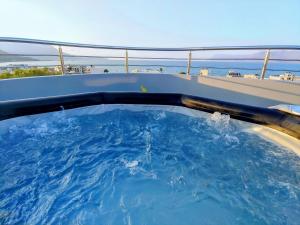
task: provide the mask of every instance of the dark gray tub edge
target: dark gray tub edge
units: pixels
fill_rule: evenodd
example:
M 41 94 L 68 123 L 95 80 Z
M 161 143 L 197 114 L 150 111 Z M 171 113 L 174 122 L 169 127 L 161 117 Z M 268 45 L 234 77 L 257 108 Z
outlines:
M 300 139 L 300 117 L 295 115 L 289 114 L 278 110 L 251 106 L 226 102 L 205 98 L 181 94 L 165 93 L 160 93 L 110 92 L 98 92 L 96 93 L 87 93 L 63 96 L 42 98 L 19 100 L 0 102 L 0 120 L 3 120 L 16 117 L 41 113 L 57 111 L 64 109 L 69 109 L 93 105 L 104 104 L 135 104 L 158 105 L 166 105 L 181 106 L 194 109 L 212 113 L 216 111 L 223 113 L 228 114 L 233 118 L 240 120 L 267 126 L 285 133 L 298 139 Z

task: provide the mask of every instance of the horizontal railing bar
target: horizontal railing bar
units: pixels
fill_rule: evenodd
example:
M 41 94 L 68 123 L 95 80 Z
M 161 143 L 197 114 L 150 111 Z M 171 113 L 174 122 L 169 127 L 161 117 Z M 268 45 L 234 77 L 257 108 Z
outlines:
M 219 67 L 209 66 L 205 67 L 201 66 L 193 66 L 190 68 L 198 69 L 202 68 L 211 69 L 222 69 L 226 70 L 224 69 L 233 70 L 260 70 L 260 68 L 251 68 L 235 67 Z
M 234 67 L 222 67 L 204 66 L 191 66 L 191 68 L 196 69 L 203 68 L 212 69 L 226 69 L 231 70 L 229 69 L 236 70 L 261 70 L 261 68 L 252 68 Z M 176 67 L 185 68 L 187 67 L 184 65 L 173 65 L 155 64 L 148 65 L 140 64 L 132 64 L 128 66 L 131 67 L 151 67 L 161 67 L 172 68 Z M 296 72 L 300 72 L 300 70 L 296 70 L 280 69 L 266 69 L 269 71 L 285 71 Z M 121 64 L 120 66 L 122 66 Z
M 193 61 L 260 61 L 265 60 L 262 58 L 193 58 Z M 39 57 L 58 57 L 58 55 L 56 54 L 24 54 L 4 53 L 0 53 L 0 56 L 10 56 Z M 122 59 L 125 57 L 123 56 L 103 56 L 83 55 L 64 55 L 65 58 L 69 58 L 67 57 L 74 58 L 100 58 L 109 59 L 111 58 Z M 135 59 L 156 60 L 167 60 L 182 61 L 186 61 L 186 58 L 182 58 L 162 57 L 127 57 L 130 59 Z M 300 59 L 288 59 L 274 58 L 270 58 L 269 61 L 283 61 L 300 62 Z
M 276 71 L 274 72 L 279 71 L 295 72 L 300 72 L 300 70 L 296 70 L 284 69 L 266 69 L 266 71 Z
M 259 71 L 262 69 L 260 68 L 251 68 L 235 67 L 207 67 L 201 66 L 195 67 L 196 66 L 190 68 L 200 69 L 199 68 L 216 69 L 222 69 L 227 70 L 225 69 L 232 70 L 248 70 Z M 275 71 L 273 72 L 280 71 L 297 72 L 300 72 L 300 70 L 293 70 L 281 68 L 279 69 L 267 69 L 267 71 Z
M 261 61 L 265 59 L 262 58 L 206 58 L 208 59 L 202 58 L 196 58 L 194 59 L 193 57 L 193 61 L 201 60 L 214 61 Z M 286 59 L 274 58 L 270 58 L 269 61 L 293 61 L 297 62 L 298 60 L 300 63 L 300 59 Z
M 205 66 L 191 66 L 192 69 L 202 69 L 200 68 L 207 69 L 227 70 L 244 70 L 255 71 L 259 71 L 262 69 L 260 68 L 253 68 L 233 67 L 223 67 Z M 186 66 L 184 65 L 174 65 L 156 64 L 152 64 L 148 65 L 142 64 L 132 64 L 128 66 L 131 67 L 155 67 L 176 68 L 186 68 Z M 113 67 L 122 67 L 125 65 L 121 64 L 82 64 L 78 65 L 70 64 L 65 64 L 66 67 L 71 66 L 88 66 L 92 65 L 94 66 Z M 273 72 L 279 71 L 298 72 L 300 72 L 300 70 L 292 70 L 284 68 L 272 69 L 268 68 L 267 71 L 275 71 Z M 56 65 L 28 65 L 29 69 L 31 67 L 52 67 L 61 66 L 58 64 Z M 0 66 L 0 68 L 14 68 L 17 66 Z
M 202 69 L 200 68 L 206 69 L 210 69 L 237 70 L 248 70 L 259 71 L 262 69 L 260 68 L 253 68 L 233 67 L 222 67 L 204 66 L 191 66 L 192 69 Z M 143 64 L 132 64 L 128 66 L 131 67 L 157 67 L 174 68 L 178 67 L 179 68 L 186 68 L 186 66 L 182 65 L 174 65 L 154 64 L 147 65 Z M 76 66 L 88 66 L 92 65 L 95 66 L 114 67 L 122 67 L 125 65 L 121 64 L 81 64 Z M 300 72 L 300 70 L 292 70 L 284 68 L 280 68 L 278 69 L 267 69 L 267 71 L 275 71 L 273 72 L 279 71 L 298 72 Z M 52 67 L 61 66 L 59 65 L 36 65 L 38 66 L 31 65 L 27 66 L 30 67 Z M 0 66 L 0 68 L 14 68 L 17 66 Z M 65 64 L 66 68 L 68 66 L 74 66 L 76 65 L 70 64 Z
M 58 57 L 58 54 L 22 54 L 8 53 L 1 53 L 0 56 L 53 56 Z
M 28 65 L 28 67 L 26 68 L 21 68 L 23 69 L 27 69 L 35 67 L 52 67 L 61 66 L 58 64 L 56 65 Z M 0 66 L 0 68 L 15 68 L 19 66 L 12 66 L 6 65 L 8 66 Z
M 70 64 L 66 63 L 65 65 L 66 67 L 69 66 L 92 66 L 90 65 L 95 66 L 112 66 L 110 67 L 115 66 L 125 66 L 122 64 L 78 64 L 80 65 L 74 64 Z M 60 64 L 56 64 L 54 65 L 28 65 L 28 68 L 35 67 L 53 67 L 60 66 Z M 14 68 L 18 66 L 16 66 L 0 66 L 0 68 Z
M 9 53 L 5 54 L 0 54 L 0 56 L 23 56 L 28 57 L 26 56 L 35 57 L 58 57 L 58 54 L 14 54 Z M 77 58 L 75 57 L 90 58 L 120 58 L 120 59 L 125 57 L 121 56 L 100 56 L 84 55 L 66 55 L 65 53 L 64 58 L 68 57 L 72 57 Z
M 47 45 L 64 46 L 71 47 L 90 48 L 103 49 L 120 50 L 124 50 L 147 51 L 200 51 L 223 50 L 261 50 L 270 49 L 279 50 L 283 49 L 290 50 L 300 50 L 300 45 L 268 45 L 246 46 L 223 46 L 201 47 L 192 47 L 170 48 L 166 48 L 144 47 L 139 47 L 119 46 L 99 45 L 89 44 L 85 44 L 66 42 L 53 41 L 33 39 L 18 38 L 10 37 L 0 37 L 0 42 L 12 42 L 19 43 L 38 44 Z
M 300 62 L 300 59 L 274 59 L 270 58 L 269 61 L 289 61 Z

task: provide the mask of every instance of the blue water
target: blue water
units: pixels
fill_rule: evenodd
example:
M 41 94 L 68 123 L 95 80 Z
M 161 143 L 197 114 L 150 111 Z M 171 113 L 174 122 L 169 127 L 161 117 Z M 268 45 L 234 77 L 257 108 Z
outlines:
M 148 224 L 167 225 L 212 225 L 216 224 L 229 225 L 247 224 L 298 225 L 300 220 L 300 158 L 282 147 L 262 139 L 258 135 L 248 132 L 241 126 L 242 122 L 238 122 L 218 113 L 213 114 L 197 113 L 187 110 L 188 114 L 179 113 L 161 108 L 146 108 L 141 106 L 134 110 L 128 106 L 96 106 L 83 109 L 77 109 L 13 119 L 0 122 L 0 224 L 88 224 L 107 225 L 111 224 L 144 225 Z

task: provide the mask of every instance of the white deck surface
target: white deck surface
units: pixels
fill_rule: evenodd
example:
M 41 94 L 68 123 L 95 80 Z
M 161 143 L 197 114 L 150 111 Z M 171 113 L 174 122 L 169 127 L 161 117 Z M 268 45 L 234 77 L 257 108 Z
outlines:
M 196 77 L 191 79 L 186 77 L 164 74 L 95 74 L 91 75 L 75 75 L 53 76 L 15 79 L 0 80 L 0 101 L 15 100 L 21 99 L 42 97 L 66 95 L 72 94 L 92 92 L 140 92 L 142 87 L 146 89 L 149 93 L 180 93 L 209 98 L 230 102 L 255 106 L 264 107 L 268 107 L 280 104 L 289 104 L 300 105 L 300 84 L 293 82 L 288 82 L 265 80 L 257 80 L 237 78 Z

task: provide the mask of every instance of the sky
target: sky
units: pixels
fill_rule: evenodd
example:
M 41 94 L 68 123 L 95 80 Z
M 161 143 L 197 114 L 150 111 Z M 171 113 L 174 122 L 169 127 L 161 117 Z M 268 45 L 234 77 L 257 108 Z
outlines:
M 147 46 L 152 47 L 193 47 L 218 45 L 293 44 L 300 45 L 300 0 L 139 0 L 28 0 L 0 0 L 0 37 L 17 37 L 61 41 L 107 45 Z

